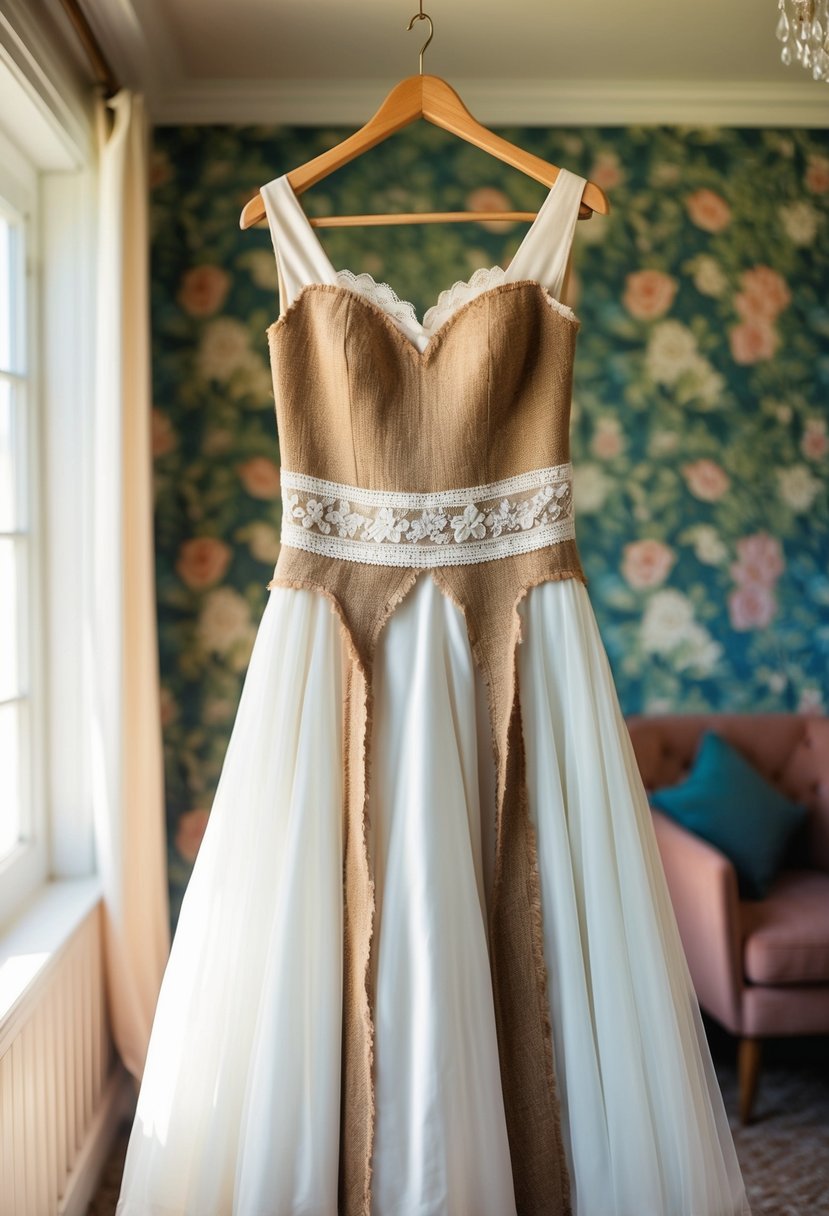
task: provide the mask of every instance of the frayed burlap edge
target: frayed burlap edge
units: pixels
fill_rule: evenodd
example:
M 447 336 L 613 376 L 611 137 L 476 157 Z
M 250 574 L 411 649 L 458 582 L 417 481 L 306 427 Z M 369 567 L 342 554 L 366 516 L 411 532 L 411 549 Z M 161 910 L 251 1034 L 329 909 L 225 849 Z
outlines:
M 503 818 L 513 813 L 526 836 L 528 894 L 531 917 L 531 944 L 539 1017 L 543 1033 L 544 1071 L 552 1116 L 553 1151 L 549 1155 L 547 1176 L 539 1180 L 525 1178 L 521 1170 L 513 1170 L 517 1216 L 572 1216 L 572 1201 L 569 1171 L 563 1141 L 548 990 L 548 978 L 544 952 L 543 923 L 536 834 L 529 812 L 526 779 L 524 742 L 518 690 L 518 647 L 523 640 L 523 622 L 519 609 L 529 591 L 544 583 L 574 578 L 587 585 L 587 577 L 580 565 L 576 569 L 550 570 L 523 582 L 512 603 L 509 644 L 511 683 L 509 698 L 511 707 L 503 748 L 497 736 L 498 710 L 490 661 L 466 605 L 439 568 L 432 572 L 437 584 L 463 614 L 474 659 L 486 686 L 492 751 L 497 775 L 496 800 L 496 845 L 491 906 L 488 929 L 491 943 L 495 938 L 499 887 L 503 879 Z M 513 1130 L 509 1125 L 510 1096 L 515 1083 L 512 1077 L 502 1074 L 511 1150 L 517 1156 Z M 519 754 L 511 790 L 508 776 L 511 736 Z M 498 974 L 492 977 L 499 1033 L 503 1034 L 498 988 Z M 492 947 L 493 964 L 497 967 L 497 951 Z
M 558 307 L 552 311 L 563 320 L 568 328 L 578 331 L 582 322 L 559 310 L 564 305 L 535 279 L 520 279 L 501 282 L 476 294 L 459 306 L 428 340 L 422 350 L 416 346 L 384 308 L 368 297 L 346 285 L 314 282 L 305 284 L 283 314 L 266 328 L 265 333 L 270 344 L 280 334 L 307 296 L 317 293 L 343 295 L 375 315 L 395 339 L 410 358 L 423 365 L 430 363 L 441 346 L 453 331 L 458 320 L 467 312 L 487 305 L 491 298 L 516 290 L 536 292 L 548 303 L 552 300 Z
M 440 569 L 404 569 L 395 592 L 386 600 L 367 636 L 357 638 L 339 597 L 317 579 L 275 574 L 267 586 L 311 590 L 325 596 L 338 617 L 341 636 L 352 664 L 346 675 L 344 710 L 347 735 L 345 750 L 346 790 L 350 789 L 356 747 L 361 794 L 357 807 L 347 806 L 344 851 L 344 1002 L 349 978 L 360 980 L 358 1007 L 363 1036 L 363 1065 L 354 1078 L 354 1061 L 360 1053 L 344 1051 L 343 1111 L 356 1088 L 350 1109 L 364 1107 L 364 1119 L 341 1120 L 341 1159 L 339 1209 L 341 1216 L 371 1216 L 372 1151 L 376 1113 L 374 1077 L 374 1029 L 370 969 L 375 917 L 375 884 L 369 859 L 371 730 L 373 722 L 372 659 L 382 628 L 422 574 L 431 574 L 436 584 L 463 613 L 473 656 L 484 680 L 487 693 L 491 744 L 497 776 L 496 847 L 489 929 L 492 941 L 499 888 L 502 882 L 502 848 L 504 815 L 514 813 L 526 835 L 528 897 L 531 916 L 531 946 L 539 1017 L 543 1030 L 544 1072 L 549 1100 L 553 1110 L 553 1143 L 545 1179 L 515 1177 L 517 1216 L 572 1216 L 570 1180 L 563 1143 L 543 940 L 543 924 L 536 837 L 528 806 L 523 735 L 518 688 L 518 646 L 523 639 L 519 606 L 531 588 L 546 582 L 573 578 L 588 583 L 581 566 L 573 570 L 550 570 L 525 582 L 513 600 L 510 635 L 512 708 L 503 747 L 498 737 L 494 684 L 489 661 L 466 607 Z M 352 911 L 348 896 L 354 881 L 363 883 L 367 898 L 362 949 L 351 919 Z M 509 812 L 507 769 L 512 734 L 518 754 L 513 811 Z M 353 814 L 359 809 L 359 854 L 349 847 Z M 502 1083 L 508 1096 L 513 1080 L 502 1072 Z M 354 680 L 361 685 L 362 696 L 354 697 Z
M 346 670 L 343 713 L 344 731 L 343 954 L 343 1060 L 338 1211 L 343 1216 L 370 1216 L 373 1138 L 376 1114 L 374 1072 L 374 1033 L 371 953 L 374 941 L 375 883 L 369 859 L 371 754 L 370 737 L 373 721 L 372 655 L 382 627 L 412 587 L 419 570 L 401 570 L 397 589 L 385 602 L 371 632 L 361 642 L 355 636 L 341 601 L 331 590 L 315 580 L 275 574 L 267 589 L 279 586 L 318 592 L 326 597 L 339 620 L 340 634 L 351 662 Z M 353 1012 L 360 1021 L 352 1030 L 350 1016 Z M 365 893 L 365 906 L 361 906 L 359 892 Z M 351 847 L 356 833 L 357 845 Z

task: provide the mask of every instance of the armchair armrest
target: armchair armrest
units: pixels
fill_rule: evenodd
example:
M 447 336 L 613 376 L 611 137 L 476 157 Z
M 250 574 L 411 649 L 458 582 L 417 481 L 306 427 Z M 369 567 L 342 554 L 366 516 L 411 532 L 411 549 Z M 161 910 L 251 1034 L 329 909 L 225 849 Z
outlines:
M 731 863 L 718 849 L 685 829 L 656 808 L 652 806 L 653 823 L 668 886 L 689 968 L 700 1005 L 733 1033 L 741 1032 L 741 998 L 743 985 L 739 899 L 736 871 Z

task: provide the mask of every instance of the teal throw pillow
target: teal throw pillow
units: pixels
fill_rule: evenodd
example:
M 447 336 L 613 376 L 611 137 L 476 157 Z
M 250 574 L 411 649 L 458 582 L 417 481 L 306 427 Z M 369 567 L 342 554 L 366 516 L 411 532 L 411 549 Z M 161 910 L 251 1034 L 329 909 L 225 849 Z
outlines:
M 808 814 L 808 808 L 787 798 L 770 784 L 738 751 L 712 730 L 703 734 L 691 771 L 684 782 L 651 791 L 650 802 L 686 828 L 715 846 L 730 859 L 736 870 L 740 895 L 747 899 L 764 899 L 783 861 L 792 835 Z

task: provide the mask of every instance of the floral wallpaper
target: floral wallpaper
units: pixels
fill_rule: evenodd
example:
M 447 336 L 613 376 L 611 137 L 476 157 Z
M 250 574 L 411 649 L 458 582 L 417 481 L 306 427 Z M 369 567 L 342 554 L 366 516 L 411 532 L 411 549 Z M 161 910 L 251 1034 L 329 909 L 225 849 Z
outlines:
M 601 184 L 611 197 L 612 213 L 578 224 L 568 299 L 580 318 L 571 427 L 577 537 L 594 607 L 625 713 L 717 709 L 827 713 L 829 685 L 829 131 L 630 127 L 597 129 L 503 129 L 508 138 Z M 152 304 L 157 567 L 172 913 L 174 921 L 208 815 L 279 543 L 279 455 L 265 329 L 279 313 L 274 259 L 267 228 L 241 232 L 238 213 L 259 185 L 323 150 L 347 134 L 337 129 L 183 127 L 156 129 L 153 170 Z M 426 123 L 419 122 L 304 194 L 308 213 L 511 206 L 536 210 L 545 188 Z M 507 263 L 526 227 L 502 223 L 317 230 L 333 263 L 385 279 L 422 314 L 441 290 L 486 264 Z

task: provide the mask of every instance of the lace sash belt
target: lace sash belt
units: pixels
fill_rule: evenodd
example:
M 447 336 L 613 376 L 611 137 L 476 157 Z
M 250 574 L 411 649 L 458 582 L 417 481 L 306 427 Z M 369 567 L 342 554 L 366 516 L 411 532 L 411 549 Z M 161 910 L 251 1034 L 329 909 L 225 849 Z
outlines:
M 281 471 L 283 506 L 281 544 L 328 556 L 377 565 L 424 568 L 475 563 L 523 553 L 575 537 L 571 461 L 491 483 L 431 493 L 373 491 L 285 470 Z

